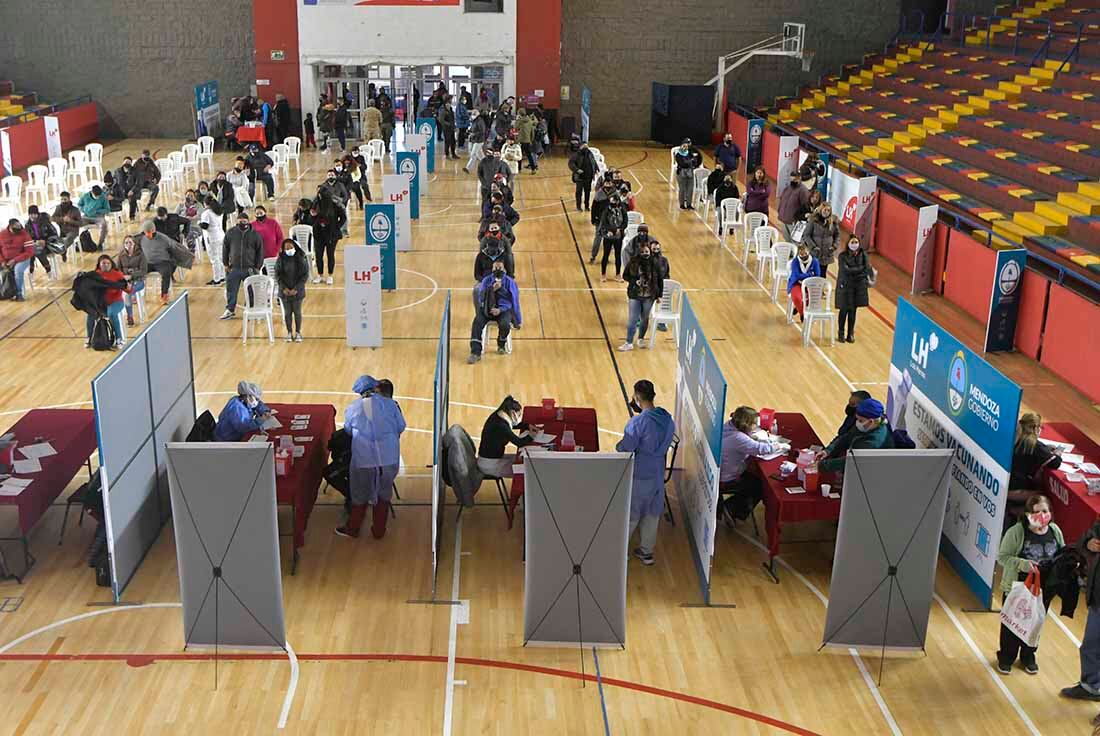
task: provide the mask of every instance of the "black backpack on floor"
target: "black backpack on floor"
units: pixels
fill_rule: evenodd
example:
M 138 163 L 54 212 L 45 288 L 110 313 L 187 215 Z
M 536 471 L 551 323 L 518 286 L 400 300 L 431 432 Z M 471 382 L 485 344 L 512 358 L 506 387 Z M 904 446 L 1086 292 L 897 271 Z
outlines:
M 114 347 L 116 340 L 115 330 L 110 320 L 105 317 L 98 317 L 95 321 L 90 342 L 90 346 L 94 349 L 99 351 L 110 350 Z
M 90 253 L 96 252 L 99 250 L 92 237 L 89 230 L 85 230 L 80 233 L 79 240 L 81 252 Z

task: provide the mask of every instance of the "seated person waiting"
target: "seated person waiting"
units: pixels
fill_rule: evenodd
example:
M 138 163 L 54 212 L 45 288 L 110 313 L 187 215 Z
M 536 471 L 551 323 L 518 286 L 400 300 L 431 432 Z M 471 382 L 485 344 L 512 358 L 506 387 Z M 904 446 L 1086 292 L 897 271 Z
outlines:
M 226 442 L 239 442 L 252 433 L 261 431 L 264 423 L 271 415 L 271 410 L 261 401 L 262 391 L 255 383 L 241 381 L 238 385 L 237 395 L 229 400 L 219 416 L 214 434 L 215 441 Z
M 504 263 L 499 259 L 493 263 L 492 270 L 475 288 L 474 294 L 477 312 L 472 324 L 470 343 L 471 352 L 467 362 L 471 364 L 480 362 L 482 353 L 482 333 L 489 322 L 496 322 L 498 326 L 497 342 L 499 354 L 506 354 L 508 337 L 512 328 L 520 329 L 522 321 L 518 288 L 514 280 L 506 274 Z
M 854 425 L 849 430 L 835 439 L 823 450 L 816 454 L 821 472 L 843 472 L 848 451 L 859 449 L 892 449 L 894 445 L 889 426 L 885 420 L 883 404 L 872 398 L 861 400 L 856 408 Z

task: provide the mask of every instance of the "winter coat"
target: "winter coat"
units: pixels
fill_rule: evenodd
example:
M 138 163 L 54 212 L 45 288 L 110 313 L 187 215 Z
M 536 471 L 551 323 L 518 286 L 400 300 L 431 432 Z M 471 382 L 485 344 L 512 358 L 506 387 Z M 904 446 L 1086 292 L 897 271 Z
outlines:
M 759 183 L 751 179 L 747 184 L 744 209 L 745 213 L 757 212 L 768 214 L 768 204 L 771 193 L 771 186 L 769 182 Z
M 488 125 L 484 117 L 479 115 L 478 119 L 473 119 L 470 124 L 470 131 L 468 135 L 469 142 L 474 143 L 484 143 L 487 135 Z
M 238 270 L 247 272 L 251 274 L 258 273 L 263 265 L 263 242 L 260 234 L 250 227 L 246 231 L 237 226 L 227 230 L 223 243 L 222 252 L 222 260 L 226 270 Z
M 822 273 L 819 262 L 811 255 L 809 266 L 804 268 L 800 260 L 797 256 L 790 261 L 791 271 L 788 279 L 787 292 L 790 293 L 794 286 L 811 277 L 821 277 Z
M 129 285 L 126 281 L 109 281 L 94 271 L 78 273 L 72 284 L 73 295 L 69 303 L 75 308 L 93 317 L 105 317 L 107 308 L 106 294 L 108 290 L 122 290 L 127 289 Z
M 623 272 L 623 276 L 628 284 L 628 299 L 650 299 L 659 300 L 663 293 L 663 280 L 657 263 L 651 258 L 647 260 L 640 257 L 633 257 Z
M 12 233 L 9 228 L 5 227 L 0 230 L 0 260 L 5 261 L 21 262 L 33 258 L 34 254 L 33 242 L 27 230 L 22 230 L 18 233 Z
M 459 104 L 454 108 L 455 112 L 455 124 L 458 129 L 468 129 L 471 123 L 469 109 L 463 102 L 459 102 Z
M 446 431 L 442 440 L 442 455 L 440 462 L 444 482 L 454 490 L 456 498 L 463 506 L 470 507 L 474 506 L 474 497 L 482 484 L 483 476 L 478 466 L 476 449 L 468 433 L 460 425 L 454 424 Z
M 627 223 L 627 211 L 626 206 L 620 203 L 619 205 L 610 204 L 605 208 L 601 214 L 598 229 L 600 236 L 605 239 L 621 238 Z
M 868 280 L 871 270 L 868 255 L 861 249 L 853 253 L 846 248 L 838 259 L 837 285 L 835 295 L 835 305 L 838 310 L 852 310 L 869 305 L 868 286 Z
M 535 130 L 537 126 L 537 121 L 533 115 L 523 115 L 518 117 L 516 123 L 518 134 L 518 140 L 520 144 L 531 144 L 534 139 Z
M 124 249 L 115 256 L 115 260 L 119 270 L 123 273 L 130 276 L 134 282 L 143 280 L 149 269 L 147 260 L 143 251 L 140 247 L 135 249 L 134 254 L 130 254 Z
M 278 288 L 277 293 L 280 298 L 285 298 L 281 289 L 292 289 L 298 291 L 295 296 L 286 298 L 299 299 L 304 298 L 307 279 L 309 272 L 309 265 L 306 255 L 297 245 L 293 254 L 288 256 L 280 250 L 275 267 L 275 278 Z
M 570 171 L 575 175 L 574 180 L 586 186 L 590 186 L 596 175 L 596 171 L 597 167 L 594 155 L 587 149 L 578 149 L 570 158 L 568 164 Z
M 138 238 L 138 243 L 149 264 L 166 263 L 170 262 L 182 268 L 189 269 L 193 265 L 194 255 L 189 250 L 161 232 L 156 232 L 151 239 L 143 233 Z
M 382 120 L 382 112 L 376 107 L 368 107 L 362 114 L 364 137 L 368 140 L 384 138 L 381 130 Z
M 522 149 L 519 143 L 513 142 L 507 142 L 502 149 L 502 158 L 507 164 L 513 176 L 519 173 L 519 165 L 523 157 Z
M 827 220 L 818 213 L 814 213 L 808 220 L 802 242 L 808 246 L 812 255 L 817 258 L 822 267 L 832 264 L 839 237 L 839 228 L 835 217 L 830 216 Z

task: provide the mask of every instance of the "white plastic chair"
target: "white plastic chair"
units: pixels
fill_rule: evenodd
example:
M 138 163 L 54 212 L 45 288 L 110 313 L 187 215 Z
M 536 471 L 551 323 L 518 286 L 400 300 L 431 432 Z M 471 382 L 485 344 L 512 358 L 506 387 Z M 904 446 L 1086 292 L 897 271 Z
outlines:
M 82 149 L 74 149 L 69 152 L 68 157 L 68 167 L 67 176 L 69 184 L 78 189 L 84 186 L 88 181 L 87 170 L 88 160 L 88 156 L 86 151 Z
M 644 223 L 644 215 L 639 211 L 632 211 L 627 213 L 627 224 L 636 226 Z
M 778 304 L 778 295 L 780 287 L 785 285 L 791 273 L 791 261 L 795 248 L 793 244 L 784 242 L 777 242 L 772 247 L 771 269 L 772 277 L 772 301 Z
M 214 169 L 213 162 L 213 156 L 215 141 L 213 137 L 208 135 L 199 137 L 197 141 L 199 149 L 198 160 L 199 158 L 199 168 L 200 172 L 205 169 L 213 173 Z
M 668 179 L 669 185 L 671 190 L 676 191 L 677 184 L 676 183 L 676 153 L 679 147 L 675 146 L 670 151 L 670 170 Z
M 771 259 L 771 244 L 779 242 L 779 231 L 768 224 L 764 224 L 752 232 L 752 240 L 751 245 L 752 251 L 757 257 L 757 282 L 763 282 L 763 268 Z
M 278 179 L 280 173 L 289 181 L 289 146 L 283 142 L 272 146 L 273 172 L 273 178 Z
M 40 164 L 28 167 L 27 172 L 28 179 L 26 190 L 27 202 L 30 203 L 32 198 L 40 205 L 50 199 L 48 191 L 49 186 L 48 167 Z
M 21 177 L 16 175 L 3 177 L 0 181 L 0 202 L 6 203 L 22 210 L 22 197 L 23 181 Z
M 754 249 L 758 266 L 756 280 L 763 282 L 765 275 L 765 268 L 771 261 L 773 257 L 772 244 L 779 242 L 779 234 L 777 229 L 771 226 L 766 225 L 756 228 L 753 233 Z
M 367 144 L 367 160 L 369 168 L 373 168 L 373 162 L 376 161 L 380 164 L 380 173 L 384 174 L 385 150 L 385 142 L 381 139 L 370 139 Z
M 87 155 L 85 167 L 88 178 L 102 179 L 104 175 L 102 165 L 103 149 L 103 145 L 99 143 L 88 143 L 84 149 Z
M 728 234 L 736 234 L 743 226 L 743 210 L 740 200 L 731 197 L 724 200 L 720 207 L 716 208 L 716 232 L 724 246 Z
M 628 224 L 624 229 L 624 233 L 622 243 L 623 247 L 624 247 L 631 242 L 638 232 L 638 225 L 634 224 Z M 625 269 L 625 264 L 622 265 Z
M 678 343 L 681 308 L 682 286 L 680 282 L 669 279 L 664 279 L 662 296 L 660 300 L 653 308 L 651 314 L 651 321 L 653 323 L 654 335 L 658 324 L 663 324 L 667 325 Z
M 183 151 L 172 151 L 167 157 L 170 162 L 170 166 L 173 172 L 173 175 L 177 184 L 183 184 L 184 174 L 184 169 L 185 157 Z
M 295 166 L 296 172 L 300 174 L 300 157 L 302 142 L 301 138 L 294 136 L 289 136 L 282 141 L 287 147 L 288 151 L 287 160 L 288 163 L 287 170 L 289 178 L 289 162 L 293 162 Z M 369 158 L 367 162 L 369 170 L 371 164 Z
M 490 326 L 494 326 L 497 330 L 499 335 L 499 325 L 495 322 L 489 321 L 483 329 L 481 337 L 483 350 L 484 353 L 486 346 L 490 344 L 489 340 L 488 331 Z M 506 341 L 506 354 L 512 354 L 512 335 L 514 330 L 510 331 Z
M 193 171 L 197 180 L 200 176 L 200 158 L 199 160 L 200 149 L 198 145 L 194 143 L 186 143 L 181 148 L 182 158 L 181 171 L 186 176 L 189 172 Z
M 174 165 L 170 159 L 165 158 L 156 159 L 155 163 L 161 174 L 160 186 L 162 190 L 167 190 L 174 189 L 177 181 Z
M 700 206 L 704 207 L 704 221 L 706 218 L 707 188 L 707 180 L 711 172 L 704 167 L 700 166 L 694 170 L 694 181 L 692 201 L 694 206 Z
M 308 225 L 292 225 L 289 232 L 289 237 L 296 242 L 305 254 L 310 271 L 306 277 L 312 276 L 312 271 L 314 259 L 313 232 L 312 226 Z
M 742 217 L 743 229 L 743 243 L 742 262 L 747 267 L 749 253 L 754 240 L 754 235 L 756 228 L 767 225 L 768 222 L 766 214 L 753 212 L 755 213 L 744 213 Z
M 803 346 L 808 346 L 811 340 L 813 324 L 819 323 L 823 330 L 828 329 L 831 344 L 835 344 L 837 314 L 830 308 L 833 285 L 828 279 L 820 277 L 813 277 L 802 280 L 802 288 L 804 311 L 804 321 L 802 325 Z M 789 312 L 793 312 L 793 302 L 788 307 Z M 821 341 L 825 341 L 823 332 Z
M 273 308 L 273 279 L 263 273 L 247 277 L 244 282 L 244 302 L 242 332 L 242 343 L 247 343 L 251 322 L 257 321 L 266 323 L 269 336 L 269 342 L 274 342 L 274 333 L 272 312 Z
M 49 159 L 47 163 L 48 176 L 47 177 L 47 187 L 53 189 L 55 197 L 60 197 L 60 192 L 66 190 L 67 184 L 68 161 L 64 158 L 57 157 Z
M 145 277 L 145 286 L 142 290 L 131 295 L 131 299 L 136 313 L 136 322 L 140 324 L 146 320 L 146 308 L 145 301 L 146 293 L 150 290 L 149 273 Z M 158 285 L 158 294 L 159 292 L 159 283 Z

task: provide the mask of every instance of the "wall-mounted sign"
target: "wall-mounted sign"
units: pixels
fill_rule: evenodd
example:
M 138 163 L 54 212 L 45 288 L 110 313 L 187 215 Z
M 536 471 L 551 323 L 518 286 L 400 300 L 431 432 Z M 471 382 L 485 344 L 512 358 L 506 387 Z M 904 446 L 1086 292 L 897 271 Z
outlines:
M 271 50 L 270 55 L 270 59 L 273 61 L 285 61 L 285 50 Z

